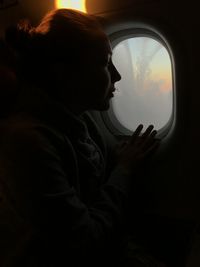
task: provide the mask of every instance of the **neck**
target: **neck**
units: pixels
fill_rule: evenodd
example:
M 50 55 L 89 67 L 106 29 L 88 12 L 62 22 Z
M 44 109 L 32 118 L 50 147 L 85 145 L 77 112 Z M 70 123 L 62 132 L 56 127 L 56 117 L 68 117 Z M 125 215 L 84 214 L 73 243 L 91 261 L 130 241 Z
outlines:
M 64 103 L 62 102 L 66 108 L 76 116 L 78 117 L 82 115 L 86 110 L 85 108 L 84 108 L 80 105 L 76 103 L 70 102 L 72 103 Z

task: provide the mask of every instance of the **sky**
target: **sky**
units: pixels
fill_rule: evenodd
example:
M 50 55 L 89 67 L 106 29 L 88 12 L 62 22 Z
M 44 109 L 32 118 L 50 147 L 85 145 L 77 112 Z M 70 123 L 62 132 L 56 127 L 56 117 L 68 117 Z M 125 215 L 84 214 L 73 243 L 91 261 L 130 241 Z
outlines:
M 118 120 L 128 129 L 133 130 L 141 123 L 147 126 L 150 124 L 154 124 L 157 130 L 161 129 L 168 121 L 172 112 L 172 74 L 170 57 L 167 50 L 160 42 L 148 37 L 136 37 L 124 41 L 118 44 L 113 50 L 113 61 L 121 75 L 122 79 L 116 85 L 117 90 L 115 96 L 112 100 L 112 104 L 113 110 Z

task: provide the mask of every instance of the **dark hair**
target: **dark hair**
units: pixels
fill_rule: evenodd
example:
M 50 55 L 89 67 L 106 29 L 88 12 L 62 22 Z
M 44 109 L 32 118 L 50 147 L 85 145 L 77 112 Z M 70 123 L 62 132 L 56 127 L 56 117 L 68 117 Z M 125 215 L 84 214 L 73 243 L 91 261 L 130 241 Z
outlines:
M 82 12 L 69 9 L 58 9 L 50 12 L 45 16 L 37 27 L 32 27 L 28 21 L 21 21 L 15 27 L 11 27 L 6 31 L 5 36 L 6 41 L 16 53 L 16 57 L 18 61 L 19 73 L 33 82 L 42 81 L 42 77 L 45 77 L 44 72 L 48 72 L 51 61 L 52 62 L 65 59 L 69 62 L 69 65 L 78 60 L 80 60 L 82 54 L 90 50 L 92 45 L 94 45 L 91 41 L 96 39 L 98 35 L 104 35 L 102 29 L 95 16 L 86 14 Z
M 3 39 L 0 39 L 0 119 L 10 114 L 12 111 L 14 107 L 14 103 L 17 96 L 18 91 L 17 82 L 16 72 L 15 57 L 12 50 L 10 48 L 5 42 Z
M 16 65 L 15 67 L 16 63 L 15 54 L 14 55 L 13 51 L 1 37 L 0 42 L 0 65 L 2 65 L 13 70 L 14 72 Z

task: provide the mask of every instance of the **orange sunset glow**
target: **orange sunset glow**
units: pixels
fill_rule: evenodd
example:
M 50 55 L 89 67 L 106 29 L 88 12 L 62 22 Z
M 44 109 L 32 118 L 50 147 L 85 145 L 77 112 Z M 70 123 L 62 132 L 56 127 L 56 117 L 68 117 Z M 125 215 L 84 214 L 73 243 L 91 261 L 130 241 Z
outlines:
M 151 69 L 152 72 L 151 79 L 155 81 L 160 81 L 160 85 L 159 87 L 160 91 L 165 92 L 171 91 L 172 89 L 172 76 L 170 68 L 170 65 L 168 69 L 161 70 L 163 69 L 160 70 L 154 69 L 153 70 Z
M 56 8 L 69 8 L 81 11 L 86 13 L 85 0 L 55 0 L 55 4 Z

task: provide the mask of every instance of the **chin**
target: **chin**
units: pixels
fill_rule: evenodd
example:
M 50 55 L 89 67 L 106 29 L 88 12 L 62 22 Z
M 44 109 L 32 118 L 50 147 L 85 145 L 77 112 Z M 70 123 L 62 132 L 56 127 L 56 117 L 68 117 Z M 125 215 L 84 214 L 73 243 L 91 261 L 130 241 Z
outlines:
M 101 111 L 105 111 L 109 109 L 110 108 L 110 104 L 109 101 L 104 101 L 106 102 L 101 103 L 101 105 L 100 105 L 95 109 Z
M 90 110 L 105 111 L 109 109 L 110 107 L 110 99 L 107 99 L 99 103 L 95 103 L 95 106 L 94 104 L 92 105 L 91 106 Z

